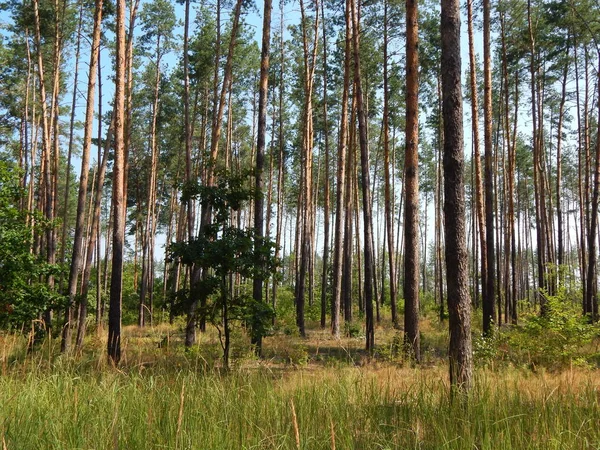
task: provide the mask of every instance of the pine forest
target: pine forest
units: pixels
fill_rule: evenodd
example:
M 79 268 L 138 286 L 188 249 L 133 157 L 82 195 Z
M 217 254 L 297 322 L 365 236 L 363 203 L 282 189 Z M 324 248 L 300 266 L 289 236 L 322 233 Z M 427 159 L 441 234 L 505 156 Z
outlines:
M 600 3 L 595 0 L 176 0 L 0 0 L 0 433 L 3 449 L 234 449 L 238 448 L 295 449 L 600 449 L 600 312 L 598 307 L 600 167 Z

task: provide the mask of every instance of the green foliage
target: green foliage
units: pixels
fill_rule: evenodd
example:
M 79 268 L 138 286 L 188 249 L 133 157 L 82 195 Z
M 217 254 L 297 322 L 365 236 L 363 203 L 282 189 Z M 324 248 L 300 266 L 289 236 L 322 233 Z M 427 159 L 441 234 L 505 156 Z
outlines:
M 347 337 L 356 338 L 360 337 L 364 337 L 364 334 L 362 328 L 362 324 L 355 322 L 345 322 L 344 325 L 344 333 Z
M 515 350 L 521 353 L 519 356 L 523 359 L 527 358 L 532 364 L 551 367 L 571 364 L 572 360 L 582 357 L 585 346 L 591 343 L 593 338 L 598 336 L 600 330 L 597 325 L 589 323 L 587 318 L 581 317 L 578 305 L 570 301 L 564 288 L 560 288 L 556 296 L 546 295 L 546 311 L 544 315 L 528 314 L 522 318 L 522 324 L 508 335 L 508 344 Z
M 284 285 L 279 288 L 277 292 L 276 319 L 276 330 L 282 332 L 286 335 L 292 335 L 296 336 L 298 332 L 296 325 L 296 315 L 294 293 L 291 287 Z
M 183 264 L 203 268 L 205 275 L 195 288 L 206 306 L 200 310 L 201 314 L 218 328 L 224 323 L 227 337 L 230 320 L 237 320 L 249 327 L 254 340 L 259 340 L 269 333 L 274 314 L 272 307 L 266 303 L 255 301 L 252 296 L 244 292 L 233 294 L 231 280 L 235 274 L 248 279 L 260 278 L 266 280 L 277 271 L 277 262 L 273 255 L 275 246 L 270 240 L 257 236 L 254 229 L 240 229 L 230 225 L 231 212 L 239 210 L 244 204 L 254 198 L 254 191 L 247 187 L 249 171 L 237 176 L 224 172 L 220 172 L 216 186 L 208 186 L 189 183 L 184 186 L 182 199 L 199 198 L 203 205 L 212 207 L 214 214 L 214 222 L 204 227 L 203 232 L 196 238 L 184 243 L 171 244 L 171 255 Z
M 480 334 L 473 336 L 472 344 L 473 346 L 473 356 L 475 364 L 482 367 L 490 367 L 496 362 L 501 355 L 500 349 L 502 345 L 501 334 L 497 332 L 489 336 L 484 336 Z
M 474 336 L 473 343 L 474 358 L 477 365 L 490 366 L 503 362 L 508 362 L 518 366 L 557 368 L 568 366 L 572 364 L 586 365 L 588 358 L 591 362 L 589 345 L 600 335 L 600 326 L 590 323 L 588 318 L 581 316 L 578 304 L 571 299 L 565 288 L 560 288 L 555 296 L 545 294 L 546 302 L 545 314 L 534 311 L 521 314 L 520 325 L 503 327 L 488 337 Z
M 20 208 L 20 202 L 25 194 L 19 184 L 19 175 L 15 167 L 7 163 L 0 161 L 0 325 L 20 326 L 26 322 L 35 319 L 38 315 L 49 307 L 58 305 L 62 298 L 52 291 L 46 282 L 48 276 L 58 274 L 58 266 L 48 264 L 31 252 L 33 241 L 33 232 L 42 232 L 49 224 L 43 222 L 42 218 L 37 216 L 33 217 L 35 225 L 33 229 L 27 226 L 26 220 L 29 215 Z

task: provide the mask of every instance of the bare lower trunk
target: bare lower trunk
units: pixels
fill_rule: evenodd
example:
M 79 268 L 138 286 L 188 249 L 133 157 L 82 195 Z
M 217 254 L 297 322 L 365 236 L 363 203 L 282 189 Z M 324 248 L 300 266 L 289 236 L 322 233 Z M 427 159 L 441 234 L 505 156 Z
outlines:
M 116 57 L 115 112 L 115 159 L 113 169 L 113 249 L 110 294 L 109 324 L 107 350 L 110 361 L 115 365 L 119 363 L 121 355 L 121 317 L 122 285 L 125 219 L 126 206 L 123 202 L 124 198 L 125 161 L 124 156 L 124 124 L 125 80 L 125 0 L 117 0 L 117 7 L 116 30 L 117 34 Z
M 373 300 L 374 264 L 373 260 L 374 252 L 372 246 L 373 241 L 372 220 L 372 209 L 370 187 L 369 156 L 367 133 L 366 112 L 363 99 L 359 46 L 360 42 L 359 19 L 358 5 L 355 0 L 351 0 L 351 12 L 353 28 L 354 79 L 356 90 L 357 112 L 359 127 L 359 138 L 362 184 L 364 251 L 364 296 L 366 327 L 366 348 L 369 352 L 374 350 L 374 325 Z
M 450 379 L 452 386 L 462 390 L 468 390 L 472 384 L 473 368 L 471 338 L 471 308 L 468 287 L 468 257 L 466 247 L 464 191 L 463 177 L 464 169 L 463 142 L 463 116 L 461 82 L 460 37 L 460 8 L 458 0 L 442 0 L 441 9 L 442 78 L 444 132 L 444 204 L 446 253 L 447 286 L 450 338 L 449 352 L 450 366 Z
M 94 103 L 99 49 L 100 43 L 103 0 L 96 0 L 94 19 L 94 24 L 88 81 L 83 148 L 82 151 L 76 221 L 72 257 L 69 276 L 68 291 L 69 303 L 67 309 L 61 347 L 63 352 L 69 352 L 71 343 L 71 333 L 78 277 L 82 266 L 84 254 L 84 247 L 83 243 L 84 237 L 85 205 L 87 195 L 89 166 L 92 142 L 94 111 Z M 88 255 L 92 253 L 95 245 L 88 246 Z M 91 266 L 91 257 L 89 257 L 87 266 Z M 98 182 L 98 191 L 101 191 L 101 186 Z M 82 314 L 86 314 L 87 310 L 85 308 Z M 79 319 L 85 321 L 85 316 Z M 92 230 L 96 229 L 92 224 Z
M 405 220 L 404 224 L 405 248 L 404 275 L 405 320 L 405 343 L 410 354 L 416 361 L 420 361 L 419 316 L 419 196 L 418 175 L 418 24 L 417 20 L 418 12 L 417 0 L 406 0 L 407 17 L 406 64 L 406 137 L 405 168 L 404 172 L 405 184 Z

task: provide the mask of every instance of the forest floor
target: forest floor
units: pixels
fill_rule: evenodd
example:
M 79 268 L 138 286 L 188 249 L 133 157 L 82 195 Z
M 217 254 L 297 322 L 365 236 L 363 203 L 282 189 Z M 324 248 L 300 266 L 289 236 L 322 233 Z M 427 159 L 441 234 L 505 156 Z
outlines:
M 385 323 L 377 328 L 375 354 L 366 353 L 360 327 L 346 330 L 355 336 L 336 340 L 314 323 L 310 324 L 306 340 L 282 326 L 276 334 L 265 339 L 262 359 L 256 358 L 240 330 L 234 336 L 232 367 L 228 372 L 221 367 L 221 350 L 216 330 L 198 334 L 199 345 L 191 351 L 183 351 L 183 324 L 146 327 L 125 327 L 123 335 L 123 358 L 118 368 L 108 365 L 105 351 L 106 333 L 91 330 L 83 353 L 71 356 L 60 355 L 58 340 L 44 342 L 34 352 L 27 352 L 27 339 L 20 334 L 0 334 L 0 434 L 3 450 L 40 449 L 478 449 L 600 449 L 600 371 L 595 365 L 572 356 L 568 363 L 551 366 L 535 361 L 534 356 L 514 358 L 505 338 L 488 345 L 475 341 L 476 365 L 474 386 L 468 397 L 451 396 L 446 358 L 447 324 L 427 319 L 423 322 L 422 361 L 418 366 L 403 356 L 399 345 L 403 335 Z M 597 336 L 588 345 L 586 353 L 597 351 Z

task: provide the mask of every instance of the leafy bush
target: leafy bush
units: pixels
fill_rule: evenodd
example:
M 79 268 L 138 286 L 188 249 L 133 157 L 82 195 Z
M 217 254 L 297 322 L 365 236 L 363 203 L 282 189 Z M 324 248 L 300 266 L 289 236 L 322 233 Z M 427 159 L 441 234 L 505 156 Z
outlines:
M 33 233 L 43 233 L 51 224 L 45 223 L 42 217 L 30 217 L 29 213 L 20 208 L 20 201 L 25 194 L 23 190 L 19 185 L 19 177 L 18 170 L 13 166 L 0 160 L 0 325 L 19 326 L 35 318 L 49 307 L 59 305 L 62 298 L 49 287 L 47 281 L 48 277 L 59 273 L 57 265 L 50 265 L 31 252 L 33 241 Z M 26 224 L 29 217 L 34 224 L 33 230 Z
M 544 315 L 532 314 L 523 315 L 520 325 L 506 335 L 508 344 L 514 351 L 512 356 L 517 362 L 550 367 L 571 364 L 573 360 L 577 360 L 584 357 L 584 347 L 590 344 L 594 338 L 598 336 L 600 329 L 597 324 L 591 324 L 587 317 L 582 317 L 577 303 L 570 301 L 565 290 L 561 287 L 555 296 L 546 295 L 546 310 Z

